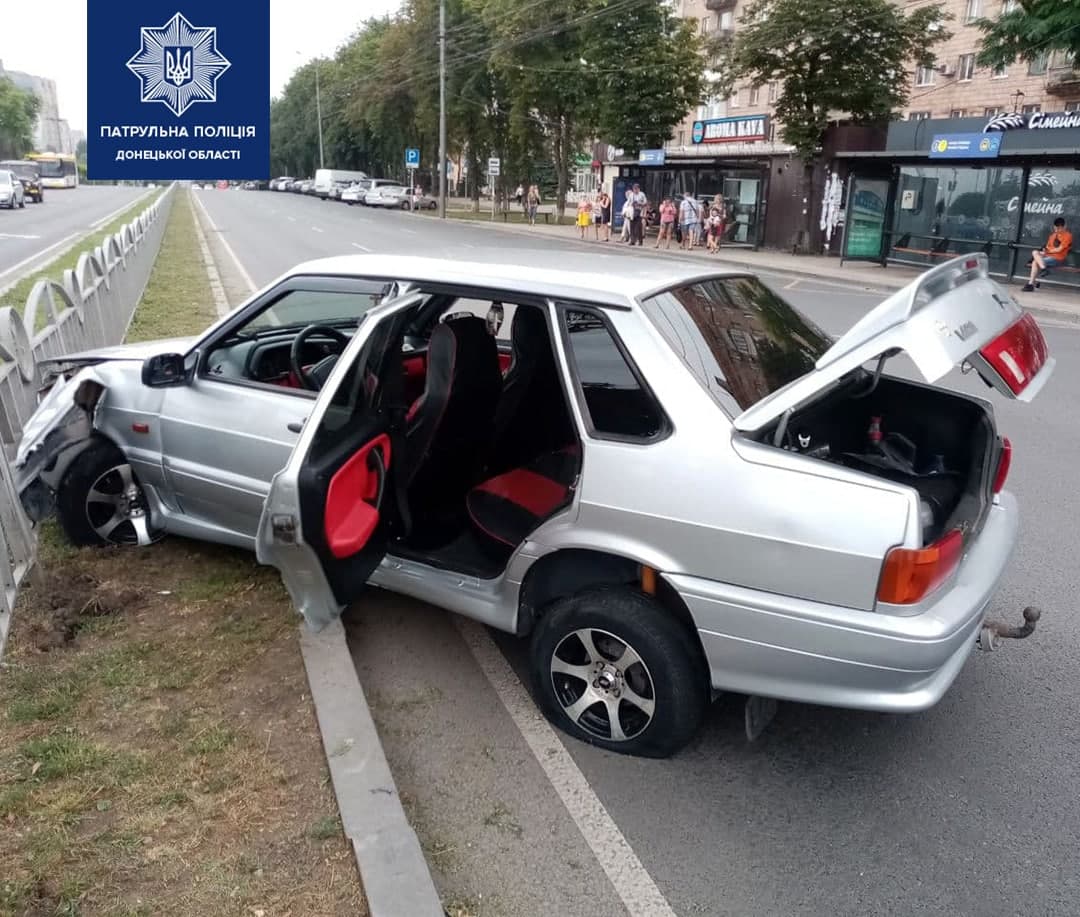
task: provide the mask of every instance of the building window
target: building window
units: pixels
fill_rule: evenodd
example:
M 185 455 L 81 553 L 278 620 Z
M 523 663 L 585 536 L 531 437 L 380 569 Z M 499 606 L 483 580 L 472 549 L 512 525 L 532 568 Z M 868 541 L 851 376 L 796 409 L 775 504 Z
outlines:
M 931 113 L 928 111 L 910 111 L 907 119 L 912 121 L 929 119 Z
M 967 116 L 966 111 L 961 109 L 955 109 L 950 111 L 949 118 L 963 118 Z
M 1065 111 L 1068 112 L 1080 111 L 1080 99 L 1075 101 L 1070 101 L 1065 103 Z
M 929 86 L 933 85 L 934 79 L 934 68 L 921 66 L 916 69 L 915 82 L 915 86 Z
M 984 117 L 992 117 L 996 115 L 1001 114 L 1004 110 L 1000 107 L 986 107 L 984 110 Z
M 740 97 L 741 91 L 737 89 L 731 93 L 729 104 L 731 108 L 735 108 L 739 107 L 740 103 Z
M 722 31 L 728 31 L 733 29 L 733 14 L 731 11 L 727 11 L 719 14 L 719 26 Z
M 775 136 L 776 126 L 774 121 L 770 118 L 768 126 L 768 142 L 772 143 L 775 142 Z
M 1049 66 L 1051 70 L 1071 69 L 1075 69 L 1075 59 L 1073 54 L 1068 51 L 1059 49 L 1052 52 L 1049 59 Z
M 1046 73 L 1048 64 L 1048 54 L 1044 52 L 1039 54 L 1036 58 L 1030 61 L 1028 65 L 1028 75 L 1042 75 Z
M 992 79 L 1003 79 L 1008 77 L 1008 71 L 1006 65 L 1000 65 L 993 68 L 992 73 Z
M 760 86 L 756 84 L 750 87 L 749 92 L 749 99 L 748 104 L 751 106 L 756 106 L 759 104 Z
M 665 423 L 661 409 L 642 381 L 636 369 L 630 364 L 603 317 L 595 313 L 568 309 L 563 313 L 566 338 L 580 395 L 583 400 L 591 435 L 646 440 L 653 439 L 664 431 Z
M 981 0 L 967 0 L 965 14 L 965 23 L 969 24 L 981 17 Z
M 1001 11 L 1002 15 L 1007 15 L 1018 9 L 1018 0 L 1003 0 L 1002 10 Z
M 703 17 L 701 20 L 701 34 L 706 35 L 709 33 L 711 24 L 710 17 Z
M 768 85 L 768 102 L 771 103 L 775 102 L 777 98 L 777 82 L 770 82 Z
M 1035 104 L 1024 105 L 1022 108 L 1022 112 L 1026 114 L 1037 113 L 1042 111 L 1040 103 L 1033 103 Z
M 958 77 L 958 81 L 969 81 L 973 79 L 975 67 L 975 53 L 964 54 L 959 56 Z

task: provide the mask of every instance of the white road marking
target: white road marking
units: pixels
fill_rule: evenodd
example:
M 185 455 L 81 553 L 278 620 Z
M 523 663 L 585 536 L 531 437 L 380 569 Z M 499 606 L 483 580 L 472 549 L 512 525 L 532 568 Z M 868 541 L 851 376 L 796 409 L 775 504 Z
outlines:
M 552 726 L 545 720 L 483 626 L 456 615 L 455 622 L 473 656 L 493 687 L 624 904 L 632 917 L 677 917 L 674 912 L 556 734 Z
M 144 192 L 125 204 L 115 210 L 109 214 L 94 221 L 89 224 L 90 229 L 96 229 L 110 222 L 126 210 L 150 194 L 155 189 L 147 188 Z
M 12 239 L 33 240 L 41 238 L 40 235 L 14 234 L 10 233 L 0 233 L 0 239 Z
M 324 230 L 316 226 L 311 226 L 312 231 L 320 233 L 324 232 Z
M 55 243 L 26 258 L 0 273 L 0 281 L 24 267 L 33 263 L 49 253 L 83 236 L 83 232 L 76 232 L 65 237 Z
M 403 233 L 408 234 L 417 234 L 417 231 L 415 230 L 410 229 L 406 228 L 402 228 L 400 231 Z
M 372 251 L 371 249 L 360 244 L 352 241 L 351 245 L 356 248 L 362 251 L 367 253 L 371 253 Z
M 231 258 L 241 277 L 251 293 L 259 289 L 237 256 L 235 252 L 216 226 L 199 197 L 192 195 L 193 200 L 206 220 L 209 227 L 217 236 L 222 245 Z
M 211 253 L 204 230 L 200 221 L 197 216 L 194 221 L 197 239 L 204 264 L 205 269 L 207 273 L 216 310 L 219 318 L 225 317 L 229 313 L 230 308 L 218 270 Z
M 293 222 L 297 221 L 295 217 L 290 215 L 289 217 L 288 215 L 288 220 Z
M 802 280 L 796 279 L 790 282 L 789 284 L 785 285 L 784 289 L 792 289 L 796 287 Z

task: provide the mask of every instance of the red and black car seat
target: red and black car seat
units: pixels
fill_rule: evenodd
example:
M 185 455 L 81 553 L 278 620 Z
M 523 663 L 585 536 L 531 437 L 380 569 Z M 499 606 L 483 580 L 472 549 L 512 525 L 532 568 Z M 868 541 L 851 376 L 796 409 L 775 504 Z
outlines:
M 444 321 L 436 326 L 429 341 L 424 392 L 409 410 L 406 431 L 404 464 L 400 467 L 416 519 L 454 505 L 460 507 L 463 497 L 478 479 L 492 437 L 494 414 L 502 386 L 502 380 L 496 344 L 483 319 L 471 315 Z
M 466 499 L 466 508 L 477 535 L 492 548 L 499 550 L 516 547 L 545 519 L 567 503 L 580 466 L 580 447 L 575 444 L 544 454 L 523 466 L 495 476 L 472 489 Z

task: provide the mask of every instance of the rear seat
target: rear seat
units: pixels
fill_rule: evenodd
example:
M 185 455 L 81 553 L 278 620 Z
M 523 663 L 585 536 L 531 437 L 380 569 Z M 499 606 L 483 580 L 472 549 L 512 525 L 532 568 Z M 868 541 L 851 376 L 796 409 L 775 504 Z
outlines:
M 566 502 L 580 464 L 580 447 L 574 444 L 554 452 L 546 453 L 522 467 L 513 469 L 490 479 L 472 489 L 466 497 L 466 507 L 471 521 L 478 535 L 494 547 L 504 548 L 520 545 L 538 524 Z

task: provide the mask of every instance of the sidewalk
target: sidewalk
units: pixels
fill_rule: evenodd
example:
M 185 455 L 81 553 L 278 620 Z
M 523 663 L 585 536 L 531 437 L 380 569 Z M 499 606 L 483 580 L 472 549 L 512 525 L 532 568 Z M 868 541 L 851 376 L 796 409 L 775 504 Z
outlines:
M 794 255 L 779 251 L 724 248 L 717 254 L 710 254 L 701 247 L 691 252 L 681 250 L 674 243 L 670 250 L 651 248 L 655 242 L 648 241 L 634 254 L 641 256 L 707 260 L 760 273 L 774 273 L 856 286 L 872 291 L 889 292 L 903 287 L 924 272 L 925 268 L 891 264 L 885 269 L 876 263 L 860 262 L 841 262 L 838 256 L 814 255 Z M 1015 280 L 1006 284 L 1024 308 L 1064 320 L 1080 322 L 1080 291 L 1067 288 L 1045 286 L 1036 293 L 1022 293 L 1022 281 Z M 552 237 L 586 246 L 600 245 L 606 248 L 627 249 L 627 245 L 617 242 L 614 232 L 611 243 L 579 240 L 576 227 L 538 224 L 530 227 L 519 224 L 475 221 L 474 225 L 504 232 Z

